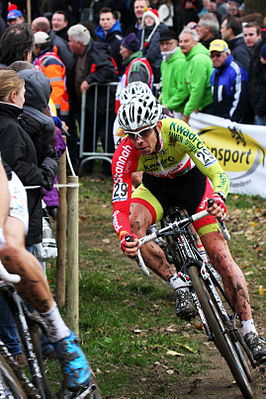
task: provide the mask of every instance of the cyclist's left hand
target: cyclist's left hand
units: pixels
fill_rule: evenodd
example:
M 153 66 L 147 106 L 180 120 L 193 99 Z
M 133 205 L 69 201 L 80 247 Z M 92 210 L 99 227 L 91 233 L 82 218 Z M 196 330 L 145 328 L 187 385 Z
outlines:
M 214 204 L 210 207 L 207 208 L 207 209 L 209 213 L 217 218 L 219 218 L 222 220 L 224 220 L 226 216 L 227 210 L 226 206 L 223 199 L 221 198 L 219 194 L 215 193 L 214 193 L 211 198 L 212 199 L 214 200 Z

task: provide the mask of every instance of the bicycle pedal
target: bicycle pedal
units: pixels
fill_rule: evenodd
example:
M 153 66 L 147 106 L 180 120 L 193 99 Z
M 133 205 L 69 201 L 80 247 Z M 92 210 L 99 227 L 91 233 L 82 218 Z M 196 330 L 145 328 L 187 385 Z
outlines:
M 91 383 L 76 392 L 71 391 L 66 388 L 62 386 L 61 387 L 53 397 L 53 399 L 82 399 L 87 398 L 87 399 L 91 398 L 93 399 L 94 397 L 94 393 L 95 393 L 100 390 L 99 389 L 95 383 Z

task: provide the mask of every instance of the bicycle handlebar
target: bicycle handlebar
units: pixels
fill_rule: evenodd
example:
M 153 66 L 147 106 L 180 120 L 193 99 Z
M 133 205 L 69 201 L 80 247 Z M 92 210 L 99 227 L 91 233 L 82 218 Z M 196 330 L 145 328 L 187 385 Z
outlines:
M 177 221 L 170 223 L 165 227 L 152 233 L 140 238 L 139 241 L 139 249 L 143 245 L 151 241 L 153 241 L 157 238 L 161 236 L 168 231 L 176 230 L 185 226 L 204 217 L 209 215 L 209 212 L 207 210 L 203 210 L 179 221 Z M 149 275 L 149 272 L 147 268 L 141 255 L 140 250 L 138 250 L 138 254 L 135 258 L 140 268 L 144 274 Z M 224 223 L 221 219 L 217 219 L 219 225 L 221 229 L 223 235 L 225 239 L 230 240 L 230 235 Z M 211 206 L 211 203 L 208 204 Z
M 135 259 L 139 267 L 143 273 L 144 274 L 148 276 L 150 273 L 146 266 L 141 254 L 140 250 L 138 250 L 138 253 L 136 257 L 135 255 Z M 125 239 L 126 239 L 127 242 L 132 242 L 134 241 L 132 237 L 129 235 L 127 235 Z
M 0 279 L 5 281 L 11 283 L 15 284 L 20 282 L 21 281 L 21 277 L 17 274 L 12 274 L 7 271 L 1 261 L 0 262 Z

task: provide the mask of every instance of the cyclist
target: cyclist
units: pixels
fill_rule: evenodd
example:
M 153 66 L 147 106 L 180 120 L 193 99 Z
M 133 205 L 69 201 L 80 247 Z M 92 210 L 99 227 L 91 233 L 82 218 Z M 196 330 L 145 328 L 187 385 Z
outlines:
M 4 162 L 4 168 L 0 160 L 0 181 L 1 193 L 0 202 L 1 208 L 0 217 L 0 258 L 6 269 L 11 273 L 19 274 L 21 278 L 21 282 L 15 285 L 17 290 L 22 297 L 39 312 L 46 326 L 46 332 L 49 340 L 54 346 L 61 364 L 64 377 L 64 386 L 70 390 L 77 390 L 88 385 L 93 376 L 88 362 L 83 352 L 79 346 L 77 337 L 65 324 L 60 314 L 49 287 L 40 264 L 36 258 L 29 252 L 25 249 L 25 237 L 28 227 L 28 220 L 27 197 L 25 189 L 21 182 L 15 173 Z
M 113 226 L 121 241 L 121 248 L 128 257 L 136 257 L 138 248 L 138 238 L 144 236 L 148 227 L 161 219 L 165 210 L 171 205 L 177 205 L 186 208 L 189 214 L 206 209 L 208 198 L 213 198 L 215 204 L 208 209 L 210 215 L 194 223 L 194 227 L 198 233 L 212 263 L 222 277 L 226 293 L 231 300 L 240 318 L 242 325 L 242 334 L 255 359 L 259 361 L 266 360 L 266 341 L 258 335 L 252 317 L 246 281 L 240 269 L 232 258 L 228 246 L 221 233 L 215 218 L 224 219 L 226 214 L 225 202 L 229 186 L 229 181 L 227 176 L 220 166 L 217 160 L 204 144 L 196 133 L 183 121 L 173 118 L 160 119 L 161 107 L 154 96 L 134 95 L 130 100 L 122 104 L 118 112 L 118 123 L 127 135 L 121 142 L 113 157 L 112 170 L 114 183 L 112 199 L 113 203 Z M 141 252 L 146 264 L 173 288 L 176 301 L 176 311 L 178 315 L 184 318 L 190 317 L 194 312 L 194 307 L 185 281 L 177 278 L 177 274 L 168 263 L 162 249 L 152 241 L 141 248 Z M 131 174 L 136 171 L 144 171 L 142 184 L 132 193 Z M 130 235 L 134 242 L 126 241 Z

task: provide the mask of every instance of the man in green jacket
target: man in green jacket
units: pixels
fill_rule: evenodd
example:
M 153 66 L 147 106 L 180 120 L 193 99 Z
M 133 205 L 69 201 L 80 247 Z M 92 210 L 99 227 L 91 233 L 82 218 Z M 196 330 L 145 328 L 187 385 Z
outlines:
M 178 112 L 183 113 L 186 102 L 189 97 L 189 92 L 187 87 L 185 84 L 186 58 L 178 46 L 177 33 L 171 29 L 161 31 L 159 40 L 160 42 L 160 48 L 163 59 L 161 66 L 162 93 L 161 102 L 165 108 Z
M 213 101 L 211 91 L 210 78 L 213 68 L 209 53 L 207 49 L 202 44 L 198 42 L 198 37 L 196 31 L 188 28 L 184 28 L 179 37 L 179 43 L 181 51 L 184 53 L 187 63 L 186 67 L 185 80 L 189 93 L 189 97 L 184 109 L 184 115 L 182 119 L 186 122 L 188 122 L 192 112 L 197 112 L 212 113 L 212 103 Z

